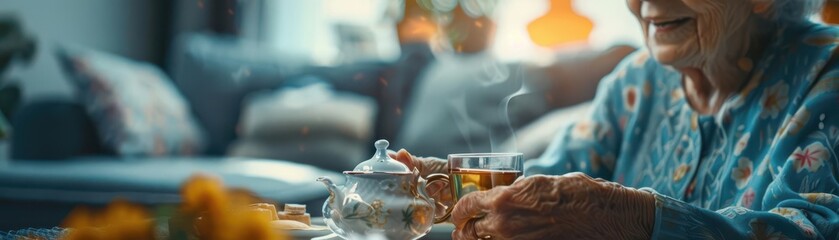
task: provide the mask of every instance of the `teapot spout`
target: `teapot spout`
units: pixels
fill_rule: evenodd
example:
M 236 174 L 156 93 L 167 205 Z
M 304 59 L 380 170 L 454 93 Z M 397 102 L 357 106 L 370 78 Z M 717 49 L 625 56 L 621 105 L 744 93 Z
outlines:
M 325 176 L 317 178 L 317 181 L 322 182 L 327 188 L 327 189 L 330 194 L 330 198 L 335 199 L 335 198 L 339 199 L 343 199 L 343 197 L 339 195 L 343 194 L 342 193 L 338 187 L 339 186 L 336 186 L 332 180 Z

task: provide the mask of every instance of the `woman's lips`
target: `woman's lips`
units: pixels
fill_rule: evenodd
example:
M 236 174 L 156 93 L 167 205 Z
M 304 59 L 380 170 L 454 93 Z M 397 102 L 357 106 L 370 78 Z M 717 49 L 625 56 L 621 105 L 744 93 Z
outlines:
M 680 18 L 672 20 L 662 21 L 650 21 L 650 25 L 655 28 L 656 32 L 659 33 L 663 33 L 671 31 L 676 29 L 684 25 L 693 19 L 691 18 L 686 17 L 684 18 Z

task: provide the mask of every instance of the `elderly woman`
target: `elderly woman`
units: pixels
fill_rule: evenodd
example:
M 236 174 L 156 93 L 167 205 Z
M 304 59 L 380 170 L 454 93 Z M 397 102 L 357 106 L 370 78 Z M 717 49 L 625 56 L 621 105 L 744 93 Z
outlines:
M 839 60 L 833 56 L 839 30 L 812 22 L 808 18 L 822 6 L 818 0 L 627 0 L 629 8 L 637 17 L 646 35 L 647 48 L 629 57 L 602 83 L 590 114 L 559 134 L 543 157 L 525 163 L 526 177 L 509 186 L 469 194 L 458 201 L 451 219 L 456 226 L 455 239 L 498 238 L 535 239 L 833 239 L 839 236 L 839 164 L 837 157 L 839 145 Z M 403 150 L 396 154 L 397 159 L 418 168 L 425 174 L 446 171 L 444 161 L 432 158 L 415 158 Z

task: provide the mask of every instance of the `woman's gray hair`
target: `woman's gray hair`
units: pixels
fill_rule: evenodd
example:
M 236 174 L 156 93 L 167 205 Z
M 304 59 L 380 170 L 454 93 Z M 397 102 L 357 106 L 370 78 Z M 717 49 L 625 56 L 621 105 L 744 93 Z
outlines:
M 812 16 L 820 11 L 824 4 L 825 0 L 752 0 L 755 4 L 768 3 L 770 7 L 768 15 L 771 19 L 778 21 L 787 21 L 798 22 L 807 20 Z

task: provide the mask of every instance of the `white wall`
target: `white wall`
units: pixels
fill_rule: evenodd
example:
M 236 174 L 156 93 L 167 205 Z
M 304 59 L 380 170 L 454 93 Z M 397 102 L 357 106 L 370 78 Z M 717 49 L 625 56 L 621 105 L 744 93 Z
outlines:
M 161 35 L 169 29 L 161 30 L 164 14 L 159 12 L 161 4 L 168 4 L 168 1 L 142 0 L 2 0 L 0 4 L 0 14 L 12 13 L 18 16 L 27 31 L 38 39 L 38 53 L 30 66 L 17 67 L 5 75 L 21 81 L 25 101 L 43 97 L 73 97 L 74 92 L 64 76 L 55 56 L 55 51 L 58 46 L 65 45 L 103 50 L 143 61 L 158 61 L 161 56 Z

